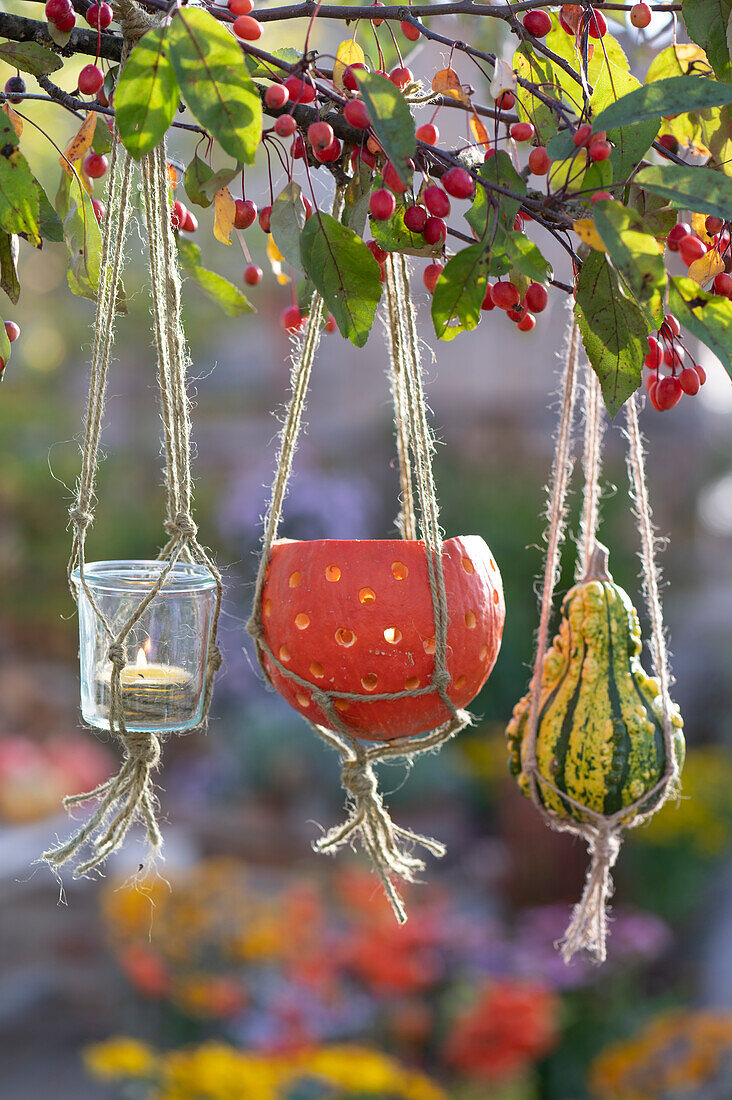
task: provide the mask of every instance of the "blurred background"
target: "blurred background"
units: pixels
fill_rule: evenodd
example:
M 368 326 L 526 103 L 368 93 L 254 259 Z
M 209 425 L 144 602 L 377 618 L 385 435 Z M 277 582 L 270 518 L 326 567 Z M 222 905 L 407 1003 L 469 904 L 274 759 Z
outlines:
M 230 321 L 187 283 L 184 319 L 192 350 L 197 521 L 225 576 L 226 600 L 220 640 L 225 658 L 207 731 L 166 741 L 160 783 L 166 847 L 157 875 L 134 879 L 145 852 L 134 837 L 98 880 L 58 883 L 35 859 L 54 837 L 70 831 L 60 800 L 117 770 L 118 747 L 79 722 L 76 611 L 66 588 L 67 514 L 78 466 L 93 306 L 68 294 L 61 245 L 22 251 L 22 297 L 17 309 L 2 308 L 23 329 L 0 389 L 0 1041 L 2 1100 L 122 1100 L 338 1100 L 345 1096 L 441 1100 L 727 1100 L 732 1094 L 732 694 L 728 672 L 732 650 L 732 390 L 720 364 L 702 354 L 709 384 L 670 413 L 642 412 L 656 522 L 663 538 L 664 604 L 688 746 L 683 798 L 627 837 L 617 871 L 608 963 L 562 962 L 553 947 L 580 892 L 586 864 L 583 844 L 548 831 L 508 777 L 503 732 L 514 704 L 525 690 L 536 622 L 544 485 L 551 463 L 558 361 L 567 319 L 564 295 L 555 290 L 533 333 L 522 334 L 495 312 L 455 343 L 435 347 L 419 260 L 414 263 L 428 393 L 438 444 L 435 464 L 446 534 L 481 534 L 502 570 L 508 612 L 502 650 L 490 681 L 472 708 L 480 721 L 434 757 L 380 771 L 395 820 L 446 841 L 448 853 L 407 896 L 411 920 L 400 930 L 361 854 L 317 858 L 309 843 L 344 812 L 336 760 L 280 698 L 265 691 L 245 629 L 279 421 L 287 396 L 289 341 L 278 322 L 292 292 L 268 271 L 264 236 L 255 225 L 245 239 L 266 280 L 249 294 L 259 313 Z M 394 538 L 398 488 L 387 382 L 385 336 L 378 321 L 363 353 L 332 334 L 323 337 L 282 531 L 288 537 Z M 142 246 L 135 229 L 126 279 L 129 314 L 119 322 L 98 486 L 99 503 L 88 559 L 153 557 L 163 540 L 160 435 Z M 614 575 L 639 605 L 637 539 L 629 506 L 621 429 L 608 431 L 602 528 Z M 204 262 L 239 283 L 246 258 L 212 240 L 210 212 L 197 211 Z M 23 138 L 29 158 L 52 195 L 58 183 L 58 157 L 42 133 Z M 26 110 L 62 146 L 74 130 L 73 118 L 28 104 Z M 427 80 L 446 59 L 425 46 L 409 62 Z M 266 164 L 247 177 L 247 194 L 263 206 L 268 200 Z M 651 54 L 621 26 L 615 28 L 642 75 Z M 465 26 L 463 35 L 495 48 L 491 27 Z M 567 543 L 561 591 L 572 583 L 574 545 Z M 183 143 L 171 153 L 186 164 L 193 148 Z M 440 129 L 464 124 L 441 113 Z

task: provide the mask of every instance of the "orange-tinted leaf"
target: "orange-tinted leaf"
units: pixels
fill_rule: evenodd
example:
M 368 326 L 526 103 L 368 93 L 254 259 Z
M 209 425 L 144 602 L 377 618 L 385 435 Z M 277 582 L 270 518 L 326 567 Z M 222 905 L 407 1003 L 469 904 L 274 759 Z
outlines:
M 180 174 L 176 166 L 168 162 L 166 165 L 166 169 L 169 185 L 173 191 L 176 189 L 180 181 Z
M 213 230 L 215 238 L 226 245 L 231 245 L 230 237 L 234 226 L 235 209 L 235 202 L 227 187 L 223 187 L 216 192 L 214 198 L 214 225 Z
M 470 128 L 477 144 L 487 147 L 490 145 L 490 139 L 487 131 L 477 113 L 473 112 L 469 119 Z
M 97 118 L 96 113 L 89 112 L 78 130 L 65 149 L 64 156 L 60 158 L 61 166 L 68 176 L 73 176 L 73 172 L 68 163 L 74 164 L 83 159 L 90 150 L 94 136 Z
M 271 234 L 267 238 L 267 253 L 273 273 L 280 285 L 286 285 L 290 280 L 283 270 L 283 265 L 285 262 L 285 258 L 277 246 Z
M 10 120 L 16 135 L 19 139 L 22 135 L 23 129 L 23 121 L 20 116 L 16 113 L 8 103 L 2 104 L 2 110 Z
M 687 275 L 701 286 L 705 285 L 713 278 L 724 271 L 724 262 L 716 249 L 712 249 L 703 256 L 693 262 L 689 267 Z
M 432 81 L 432 90 L 454 99 L 470 107 L 470 101 L 469 97 L 462 87 L 459 78 L 454 70 L 450 68 L 437 71 Z

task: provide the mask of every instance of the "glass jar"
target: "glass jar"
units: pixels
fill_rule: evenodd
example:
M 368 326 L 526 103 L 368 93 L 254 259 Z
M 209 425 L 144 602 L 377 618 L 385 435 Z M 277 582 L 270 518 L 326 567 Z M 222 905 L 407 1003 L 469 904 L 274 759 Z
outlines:
M 121 687 L 126 728 L 134 732 L 162 731 L 183 732 L 202 724 L 205 675 L 216 600 L 216 583 L 206 566 L 178 561 L 171 568 L 162 587 L 123 640 L 126 664 L 121 671 Z M 108 730 L 112 665 L 109 659 L 110 640 L 81 585 L 78 568 L 71 573 L 79 610 L 81 705 L 84 721 L 94 727 Z M 86 563 L 85 580 L 95 602 L 116 636 L 154 585 L 167 563 L 159 560 L 121 560 Z

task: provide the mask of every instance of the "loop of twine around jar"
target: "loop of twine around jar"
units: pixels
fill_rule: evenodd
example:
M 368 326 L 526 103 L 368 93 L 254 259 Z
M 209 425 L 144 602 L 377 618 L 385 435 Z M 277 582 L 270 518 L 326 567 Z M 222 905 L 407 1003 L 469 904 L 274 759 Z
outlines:
M 221 576 L 209 552 L 198 542 L 198 529 L 192 517 L 191 434 L 186 374 L 190 358 L 181 324 L 181 277 L 169 214 L 167 164 L 164 140 L 142 159 L 140 167 L 147 234 L 159 390 L 165 442 L 167 519 L 164 525 L 171 538 L 158 557 L 165 563 L 157 578 L 120 629 L 115 631 L 104 615 L 88 583 L 85 570 L 86 533 L 93 522 L 97 464 L 117 306 L 120 296 L 130 204 L 133 162 L 121 144 L 115 122 L 111 148 L 88 399 L 81 468 L 75 503 L 68 512 L 74 534 L 68 572 L 73 598 L 78 599 L 82 591 L 109 640 L 107 655 L 111 665 L 108 727 L 123 743 L 124 757 L 120 772 L 93 790 L 64 800 L 67 807 L 94 800 L 98 802 L 88 821 L 67 840 L 47 850 L 42 857 L 53 869 L 76 858 L 87 844 L 91 846 L 91 857 L 76 864 L 76 876 L 98 868 L 122 844 L 131 825 L 139 820 L 145 828 L 151 858 L 162 850 L 162 838 L 157 821 L 152 775 L 161 761 L 161 731 L 143 733 L 126 730 L 121 674 L 126 664 L 125 640 L 165 584 L 178 559 L 205 565 L 215 581 L 216 594 L 203 691 L 203 722 L 207 716 L 215 675 L 222 662 L 216 639 L 223 591 Z M 124 41 L 122 67 L 136 41 L 160 21 L 144 12 L 133 0 L 113 0 L 112 7 L 122 26 Z M 71 582 L 72 571 L 78 567 L 79 592 Z
M 404 256 L 390 254 L 385 263 L 385 324 L 389 338 L 392 395 L 400 472 L 400 534 L 406 539 L 423 538 L 433 611 L 435 642 L 434 669 L 429 686 L 384 694 L 326 691 L 311 684 L 280 662 L 263 637 L 262 596 L 271 551 L 277 535 L 297 442 L 299 437 L 312 368 L 319 341 L 324 302 L 317 293 L 313 296 L 306 333 L 293 356 L 290 401 L 280 439 L 276 472 L 266 517 L 251 617 L 246 628 L 256 645 L 259 661 L 268 684 L 267 661 L 288 679 L 310 689 L 314 702 L 328 719 L 329 727 L 310 722 L 311 728 L 323 741 L 338 752 L 342 761 L 341 780 L 348 797 L 349 815 L 345 823 L 332 828 L 312 844 L 316 852 L 333 853 L 345 845 L 361 843 L 379 877 L 398 921 L 402 924 L 408 916 L 393 879 L 415 882 L 425 867 L 424 861 L 411 853 L 417 844 L 438 858 L 446 852 L 442 843 L 394 824 L 378 789 L 375 766 L 383 761 L 402 759 L 409 763 L 416 755 L 437 749 L 473 720 L 469 712 L 456 708 L 447 692 L 452 678 L 446 666 L 448 610 L 442 560 L 442 534 L 432 464 L 434 443 L 427 420 L 415 313 L 409 289 L 408 269 Z M 366 701 L 413 698 L 432 692 L 438 694 L 451 716 L 443 725 L 421 736 L 398 739 L 366 749 L 353 734 L 334 705 L 337 700 Z M 332 215 L 339 218 L 344 196 L 338 189 Z

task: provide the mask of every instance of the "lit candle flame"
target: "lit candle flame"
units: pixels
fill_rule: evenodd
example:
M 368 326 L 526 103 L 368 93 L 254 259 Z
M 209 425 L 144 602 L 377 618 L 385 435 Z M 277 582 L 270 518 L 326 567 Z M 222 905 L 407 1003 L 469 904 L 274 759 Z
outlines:
M 142 668 L 147 667 L 148 663 L 146 654 L 145 647 L 141 647 L 138 651 L 136 662 L 136 668 Z

